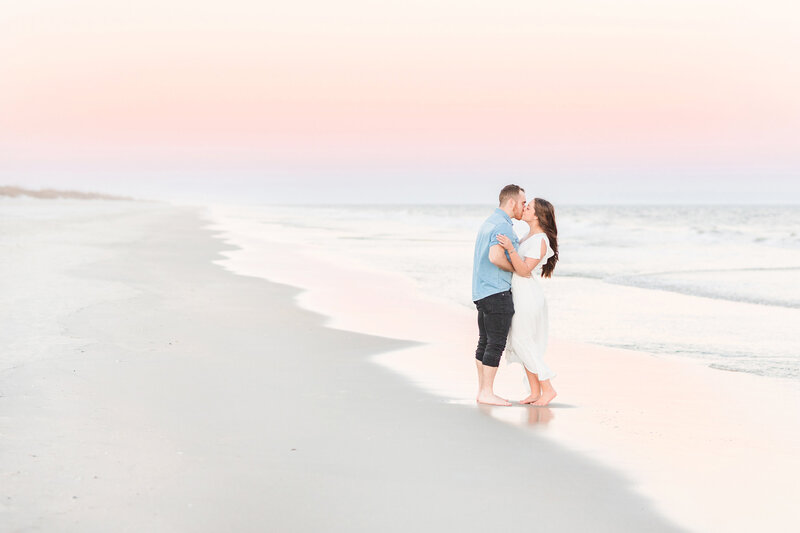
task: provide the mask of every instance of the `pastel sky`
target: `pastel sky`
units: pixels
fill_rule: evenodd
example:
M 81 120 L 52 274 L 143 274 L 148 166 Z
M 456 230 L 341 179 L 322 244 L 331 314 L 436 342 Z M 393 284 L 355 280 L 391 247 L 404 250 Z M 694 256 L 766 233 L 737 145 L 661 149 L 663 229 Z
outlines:
M 800 5 L 795 1 L 680 0 L 440 1 L 215 1 L 9 0 L 0 15 L 0 183 L 82 189 L 187 199 L 281 202 L 481 202 L 509 181 L 560 202 L 800 202 Z

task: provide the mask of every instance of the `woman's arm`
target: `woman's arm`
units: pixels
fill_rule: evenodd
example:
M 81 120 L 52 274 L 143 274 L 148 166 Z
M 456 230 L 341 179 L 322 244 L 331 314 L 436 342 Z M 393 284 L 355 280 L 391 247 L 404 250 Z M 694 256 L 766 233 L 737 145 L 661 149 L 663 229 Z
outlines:
M 540 258 L 535 258 L 527 257 L 523 259 L 515 250 L 510 240 L 504 235 L 498 235 L 498 241 L 503 248 L 508 252 L 510 260 L 516 274 L 525 277 L 530 277 L 532 271 L 539 263 L 541 259 L 546 253 L 547 247 L 546 242 L 542 239 L 540 250 Z

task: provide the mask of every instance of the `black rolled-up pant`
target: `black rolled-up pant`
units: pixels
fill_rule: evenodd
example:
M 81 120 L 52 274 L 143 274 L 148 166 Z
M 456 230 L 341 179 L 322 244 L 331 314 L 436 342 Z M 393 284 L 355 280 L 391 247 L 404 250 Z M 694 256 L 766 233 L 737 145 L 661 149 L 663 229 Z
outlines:
M 474 302 L 478 311 L 479 339 L 475 358 L 487 366 L 498 367 L 503 352 L 505 347 L 514 311 L 513 301 L 511 291 L 503 291 Z

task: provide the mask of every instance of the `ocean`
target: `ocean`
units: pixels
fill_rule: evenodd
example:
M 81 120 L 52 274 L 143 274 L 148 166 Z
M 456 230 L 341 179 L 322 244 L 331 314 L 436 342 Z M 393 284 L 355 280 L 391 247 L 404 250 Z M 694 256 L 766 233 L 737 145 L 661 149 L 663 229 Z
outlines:
M 560 259 L 552 279 L 542 281 L 549 302 L 551 335 L 562 339 L 630 349 L 662 356 L 694 357 L 719 370 L 748 372 L 771 377 L 800 379 L 800 206 L 556 206 Z M 277 254 L 282 246 L 302 246 L 315 257 L 360 269 L 393 273 L 409 279 L 427 297 L 470 308 L 472 260 L 475 232 L 485 218 L 495 209 L 491 206 L 251 206 L 213 205 L 213 217 L 226 228 L 252 240 L 268 244 Z M 527 224 L 516 221 L 515 228 L 520 235 L 527 233 Z

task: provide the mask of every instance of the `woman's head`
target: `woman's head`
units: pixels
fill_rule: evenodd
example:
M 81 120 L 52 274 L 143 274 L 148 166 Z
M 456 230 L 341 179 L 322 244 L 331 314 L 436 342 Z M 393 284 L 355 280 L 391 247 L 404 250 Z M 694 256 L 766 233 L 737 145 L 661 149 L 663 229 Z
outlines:
M 535 198 L 534 201 L 528 203 L 525 207 L 522 216 L 522 220 L 526 222 L 530 225 L 535 222 L 537 222 L 541 225 L 548 223 L 546 222 L 542 222 L 541 219 L 554 222 L 554 207 L 547 201 L 540 198 Z
M 551 276 L 559 257 L 557 237 L 557 227 L 555 217 L 554 208 L 552 204 L 546 200 L 539 198 L 535 198 L 526 208 L 526 212 L 523 216 L 523 220 L 528 221 L 525 217 L 530 217 L 530 223 L 535 222 L 547 236 L 551 247 L 554 252 L 553 256 L 549 258 L 546 264 L 542 266 L 542 277 L 551 277 Z M 532 214 L 527 213 L 529 207 L 531 208 Z
M 525 222 L 530 226 L 532 226 L 533 221 L 536 220 L 535 206 L 534 202 L 530 202 L 525 205 L 521 218 Z

